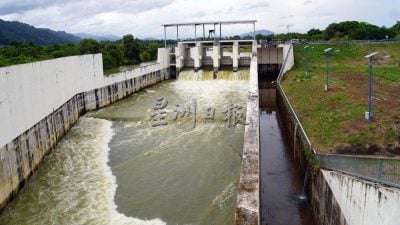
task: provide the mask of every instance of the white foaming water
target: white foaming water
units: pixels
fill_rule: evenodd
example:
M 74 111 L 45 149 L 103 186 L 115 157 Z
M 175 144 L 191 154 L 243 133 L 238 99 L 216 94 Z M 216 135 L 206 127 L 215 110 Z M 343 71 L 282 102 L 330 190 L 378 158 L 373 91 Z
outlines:
M 19 225 L 27 224 L 31 225 L 52 224 L 82 224 L 105 225 L 164 225 L 167 224 L 159 219 L 145 220 L 126 216 L 118 212 L 114 199 L 117 187 L 116 179 L 107 163 L 110 149 L 108 145 L 114 134 L 111 122 L 107 120 L 82 117 L 61 142 L 57 146 L 33 179 L 17 197 L 14 203 L 4 211 L 0 218 L 0 224 Z
M 186 70 L 179 72 L 178 80 L 190 80 L 194 81 L 207 80 L 248 80 L 249 78 L 249 70 L 240 70 L 236 72 L 234 72 L 226 70 L 222 70 L 218 71 L 214 76 L 214 72 L 209 70 L 200 70 L 196 71 L 192 70 Z
M 102 164 L 104 167 L 102 169 L 110 181 L 111 185 L 109 187 L 108 199 L 106 199 L 109 206 L 108 210 L 109 212 L 110 224 L 114 225 L 166 225 L 166 223 L 159 219 L 147 220 L 143 220 L 136 218 L 126 216 L 118 212 L 117 209 L 114 198 L 117 188 L 116 179 L 107 163 L 109 158 L 108 156 L 110 149 L 108 145 L 111 140 L 114 133 L 112 129 L 112 123 L 109 121 L 101 119 L 89 118 L 83 118 L 86 120 L 93 120 L 101 124 L 101 129 L 99 129 L 99 140 L 96 140 L 101 150 L 99 156 L 103 162 Z
M 215 207 L 223 208 L 226 201 L 228 201 L 232 196 L 235 191 L 235 184 L 232 182 L 217 196 L 215 198 L 212 202 L 212 206 L 217 206 Z

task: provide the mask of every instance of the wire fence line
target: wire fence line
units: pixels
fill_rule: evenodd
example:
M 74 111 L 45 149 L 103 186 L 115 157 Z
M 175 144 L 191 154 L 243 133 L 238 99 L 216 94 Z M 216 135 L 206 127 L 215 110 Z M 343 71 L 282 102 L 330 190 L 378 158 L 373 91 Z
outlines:
M 280 82 L 284 75 L 284 68 L 288 58 L 286 57 L 282 65 L 277 81 L 277 91 L 283 96 L 282 100 L 290 116 L 294 119 L 295 127 L 294 136 L 299 137 L 304 146 L 314 153 L 315 159 L 318 160 L 319 164 L 322 168 L 337 171 L 374 182 L 386 185 L 391 187 L 400 188 L 400 159 L 398 158 L 380 157 L 368 156 L 329 154 L 317 153 L 313 147 L 311 142 L 304 129 L 299 119 L 283 89 Z M 292 48 L 291 46 L 288 50 L 287 56 L 288 56 Z
M 398 159 L 382 158 L 363 157 L 355 156 L 333 155 L 323 154 L 317 154 L 317 157 L 320 163 L 321 167 L 342 172 L 362 178 L 370 181 L 379 183 L 398 188 L 400 188 L 400 164 Z

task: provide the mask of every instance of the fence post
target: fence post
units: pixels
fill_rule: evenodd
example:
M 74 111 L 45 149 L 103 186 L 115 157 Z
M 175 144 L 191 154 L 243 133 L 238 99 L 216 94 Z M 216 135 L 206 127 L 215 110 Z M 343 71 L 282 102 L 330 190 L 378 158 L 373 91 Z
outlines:
M 359 169 L 359 159 L 358 161 L 356 157 L 353 157 L 353 159 L 355 166 L 355 172 L 356 174 L 360 174 Z
M 295 161 L 296 153 L 296 149 L 297 135 L 296 136 L 297 132 L 298 124 L 297 122 L 295 123 L 294 136 L 293 150 L 294 154 L 294 159 Z
M 383 164 L 382 159 L 379 159 L 378 162 L 378 181 L 381 182 L 382 180 Z

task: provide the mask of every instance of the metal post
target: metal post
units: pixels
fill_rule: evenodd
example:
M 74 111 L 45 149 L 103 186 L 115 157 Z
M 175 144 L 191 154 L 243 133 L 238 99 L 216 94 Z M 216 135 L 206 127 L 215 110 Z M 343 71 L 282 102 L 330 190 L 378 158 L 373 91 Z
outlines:
M 216 40 L 216 24 L 214 24 L 214 44 Z
M 359 160 L 355 157 L 353 157 L 353 163 L 355 166 L 355 172 L 356 174 L 360 174 L 359 165 Z
M 221 40 L 222 36 L 221 31 L 222 33 L 222 27 L 221 29 L 222 25 L 220 22 L 220 28 L 219 37 L 220 35 L 219 40 Z
M 176 27 L 177 35 L 177 39 L 176 37 L 177 40 L 177 44 L 179 40 L 179 35 L 178 24 Z
M 370 57 L 369 60 L 369 88 L 368 105 L 368 122 L 370 122 L 371 118 L 372 98 L 372 62 L 373 64 L 372 59 L 372 57 Z
M 377 170 L 378 174 L 378 181 L 381 182 L 382 180 L 383 170 L 383 166 L 382 159 L 379 159 L 378 162 L 378 172 Z
M 164 26 L 164 47 L 166 48 L 167 47 L 166 40 L 166 26 Z
M 255 27 L 255 23 L 253 23 L 253 37 L 255 41 L 256 39 Z
M 306 77 L 308 77 L 308 48 L 306 48 Z
M 194 27 L 195 25 L 195 40 L 197 43 L 197 25 L 195 23 Z
M 298 124 L 296 121 L 294 132 L 293 148 L 294 156 L 294 161 L 296 158 L 296 150 L 297 134 Z
M 304 49 L 305 47 L 306 59 L 306 73 L 305 74 L 307 79 L 308 77 L 308 50 L 309 46 L 305 46 Z
M 203 24 L 203 40 L 205 40 L 205 24 Z
M 326 52 L 326 78 L 325 91 L 327 92 L 329 89 L 329 60 L 330 56 L 329 52 L 330 51 Z

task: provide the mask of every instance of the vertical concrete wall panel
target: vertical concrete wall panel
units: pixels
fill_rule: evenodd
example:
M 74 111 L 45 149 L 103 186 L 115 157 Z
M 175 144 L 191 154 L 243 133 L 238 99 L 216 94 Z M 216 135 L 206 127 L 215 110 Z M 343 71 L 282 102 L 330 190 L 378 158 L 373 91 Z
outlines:
M 329 185 L 334 197 L 337 201 L 349 225 L 374 225 L 378 224 L 383 225 L 396 225 L 400 224 L 400 190 L 379 185 L 334 171 L 321 171 L 324 177 Z
M 97 109 L 106 106 L 148 86 L 169 78 L 168 64 L 163 67 L 159 64 L 155 64 L 106 77 L 103 76 L 102 59 L 101 55 L 87 55 L 81 56 L 69 57 L 40 62 L 0 68 L 0 131 L 0 212 L 25 184 L 33 172 L 37 170 L 43 159 L 73 125 L 79 117 L 88 111 Z

